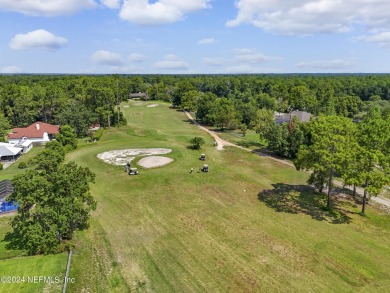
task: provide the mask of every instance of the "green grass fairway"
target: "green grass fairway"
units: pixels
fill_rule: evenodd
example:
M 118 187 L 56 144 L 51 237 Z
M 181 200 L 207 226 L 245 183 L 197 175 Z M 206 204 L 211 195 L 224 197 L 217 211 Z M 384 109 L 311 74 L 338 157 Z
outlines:
M 85 144 L 67 156 L 67 160 L 73 160 L 96 173 L 96 182 L 91 189 L 99 205 L 93 215 L 89 230 L 77 233 L 75 241 L 76 245 L 70 276 L 76 278 L 76 283 L 69 286 L 69 292 L 300 292 L 384 292 L 390 289 L 390 217 L 369 209 L 367 217 L 358 216 L 360 206 L 345 200 L 339 202 L 331 214 L 320 209 L 325 199 L 305 186 L 306 175 L 273 160 L 234 148 L 218 151 L 214 149 L 212 138 L 187 121 L 185 114 L 159 102 L 159 107 L 147 108 L 147 102 L 138 101 L 122 104 L 129 126 L 107 130 L 99 142 Z M 111 149 L 169 147 L 174 151 L 166 156 L 173 158 L 174 162 L 164 167 L 152 169 L 139 168 L 140 175 L 128 176 L 122 167 L 109 165 L 96 158 L 97 154 Z M 206 145 L 199 151 L 187 149 L 188 141 L 195 136 L 205 137 Z M 206 153 L 211 172 L 207 174 L 196 172 L 203 163 L 199 159 L 200 153 Z M 194 174 L 189 173 L 191 167 L 195 168 Z

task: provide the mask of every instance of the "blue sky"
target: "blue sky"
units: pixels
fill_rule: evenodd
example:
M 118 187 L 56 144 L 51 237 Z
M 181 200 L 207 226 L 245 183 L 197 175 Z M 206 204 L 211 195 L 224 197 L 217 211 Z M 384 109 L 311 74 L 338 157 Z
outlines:
M 381 73 L 390 73 L 390 1 L 380 0 L 157 0 L 0 0 L 0 73 L 127 73 L 131 74 L 178 73 L 190 74 L 197 73 L 322 73 L 364 72 Z

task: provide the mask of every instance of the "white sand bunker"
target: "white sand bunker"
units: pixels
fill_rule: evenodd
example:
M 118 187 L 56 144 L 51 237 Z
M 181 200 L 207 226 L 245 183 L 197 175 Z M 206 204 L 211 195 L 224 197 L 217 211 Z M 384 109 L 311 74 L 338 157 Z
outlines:
M 173 161 L 173 159 L 167 157 L 159 156 L 150 156 L 148 157 L 142 158 L 142 159 L 138 161 L 138 165 L 139 165 L 145 168 L 151 168 L 163 166 Z
M 144 148 L 142 149 L 132 149 L 114 150 L 98 154 L 97 157 L 103 161 L 109 164 L 116 165 L 126 165 L 127 162 L 131 162 L 136 156 L 145 156 L 160 155 L 169 153 L 173 150 L 162 148 L 152 148 L 148 149 Z
M 145 106 L 149 108 L 160 106 L 159 105 L 159 104 L 151 104 L 149 105 Z

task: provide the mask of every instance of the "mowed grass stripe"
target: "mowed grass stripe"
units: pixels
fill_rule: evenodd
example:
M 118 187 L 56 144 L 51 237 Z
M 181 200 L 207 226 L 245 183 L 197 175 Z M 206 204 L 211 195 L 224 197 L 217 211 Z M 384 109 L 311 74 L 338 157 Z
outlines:
M 66 157 L 91 168 L 97 175 L 92 191 L 98 201 L 98 209 L 94 212 L 90 231 L 81 233 L 76 246 L 82 247 L 84 243 L 96 246 L 96 250 L 82 248 L 74 262 L 75 273 L 80 272 L 93 252 L 105 256 L 104 273 L 95 269 L 93 279 L 99 279 L 99 285 L 93 288 L 91 292 L 106 291 L 196 292 L 339 292 L 377 289 L 390 286 L 389 271 L 390 256 L 388 247 L 390 247 L 388 217 L 369 209 L 369 218 L 363 218 L 353 213 L 359 209 L 347 202 L 338 204 L 346 211 L 339 210 L 343 217 L 334 216 L 322 210 L 319 205 L 324 197 L 304 188 L 307 175 L 284 165 L 235 148 L 227 148 L 222 152 L 214 150 L 212 138 L 187 121 L 184 113 L 171 109 L 164 102 L 154 108 L 146 108 L 147 102 L 137 102 L 138 107 L 129 102 L 129 108 L 123 108 L 130 125 L 118 129 L 114 128 L 106 132 L 99 143 L 87 144 Z M 173 148 L 173 153 L 165 155 L 173 158 L 174 162 L 164 167 L 153 169 L 139 168 L 140 176 L 129 176 L 124 171 L 124 167 L 110 166 L 98 160 L 96 154 L 108 150 L 141 147 L 162 147 Z M 188 150 L 187 146 L 189 138 L 200 135 L 206 139 L 206 144 L 201 151 Z M 203 151 L 207 156 L 206 162 L 210 167 L 209 174 L 197 173 L 198 168 L 204 164 L 198 158 Z M 80 282 L 70 287 L 77 292 L 91 287 L 91 282 Z M 281 188 L 283 195 L 272 193 L 273 188 Z M 195 173 L 189 174 L 190 167 L 195 167 Z M 103 237 L 93 236 L 96 231 Z M 82 280 L 89 276 L 85 271 Z M 117 280 L 116 284 L 105 280 Z M 103 239 L 109 243 L 102 244 Z

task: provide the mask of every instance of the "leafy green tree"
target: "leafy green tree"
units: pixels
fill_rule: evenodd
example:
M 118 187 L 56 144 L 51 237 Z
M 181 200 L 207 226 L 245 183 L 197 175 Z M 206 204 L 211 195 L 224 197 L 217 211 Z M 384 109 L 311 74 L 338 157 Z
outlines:
M 56 120 L 58 124 L 63 125 L 69 125 L 74 128 L 77 136 L 80 137 L 87 135 L 88 129 L 90 125 L 96 122 L 96 115 L 92 111 L 88 109 L 81 103 L 77 101 L 69 101 L 68 105 L 61 110 L 61 112 L 56 115 Z
M 328 191 L 327 194 L 327 208 L 331 209 L 331 195 L 334 177 L 338 174 L 342 174 L 345 169 L 353 160 L 353 158 L 351 150 L 357 147 L 356 136 L 356 126 L 350 119 L 337 116 L 320 116 L 315 120 L 310 123 L 311 145 L 304 145 L 300 148 L 294 163 L 298 170 L 311 170 L 317 175 L 311 179 L 320 179 L 327 182 Z
M 193 149 L 200 149 L 202 145 L 206 144 L 205 143 L 205 140 L 201 137 L 195 137 L 190 140 L 192 150 Z
M 203 94 L 198 91 L 194 90 L 192 90 L 185 93 L 184 94 L 181 98 L 181 108 L 189 111 L 196 110 L 197 104 L 197 102 L 202 95 Z
M 236 111 L 235 110 L 234 105 L 232 101 L 227 99 L 228 98 L 218 98 L 215 102 L 210 114 L 211 115 L 213 116 L 214 123 L 215 125 L 223 130 L 227 128 L 233 129 L 237 127 Z
M 314 94 L 305 86 L 304 85 L 300 85 L 292 88 L 291 87 L 289 98 L 290 99 L 289 103 L 292 108 L 304 111 L 312 112 L 316 112 L 318 105 L 317 99 L 316 99 Z
M 364 189 L 362 204 L 362 213 L 365 214 L 366 204 L 369 197 L 378 195 L 382 190 L 384 186 L 390 183 L 389 171 L 388 144 L 390 140 L 390 134 L 389 121 L 381 117 L 381 113 L 379 108 L 375 107 L 370 109 L 359 124 L 359 130 L 358 135 L 359 147 L 354 150 L 354 161 L 347 165 L 346 171 L 343 175 L 345 184 L 350 185 L 359 186 Z
M 270 96 L 269 94 L 265 93 L 261 93 L 255 97 L 257 102 L 258 108 L 265 108 L 271 110 L 276 110 L 278 106 L 278 102 L 277 102 L 276 98 Z
M 25 249 L 30 255 L 41 254 L 47 254 L 60 252 L 65 244 L 72 239 L 73 235 L 76 230 L 82 230 L 87 228 L 90 216 L 90 211 L 96 209 L 96 203 L 89 191 L 89 183 L 94 182 L 94 174 L 89 169 L 78 166 L 73 162 L 60 166 L 54 173 L 40 172 L 32 170 L 17 176 L 13 179 L 14 193 L 10 195 L 8 199 L 19 203 L 19 207 L 18 212 L 11 222 L 13 229 L 13 233 L 19 245 Z
M 172 105 L 176 107 L 181 105 L 181 99 L 186 93 L 196 89 L 190 82 L 188 79 L 186 79 L 177 83 L 177 85 L 175 88 L 173 93 L 172 94 L 173 99 L 172 100 Z
M 275 123 L 274 120 L 274 114 L 272 110 L 269 110 L 265 108 L 264 108 L 257 110 L 255 118 L 253 119 L 251 127 L 256 131 L 256 133 L 260 134 L 261 137 L 265 138 L 265 136 L 269 133 L 271 128 L 273 129 Z
M 268 141 L 268 148 L 273 151 L 278 155 L 285 157 L 289 157 L 290 149 L 289 145 L 288 138 L 289 133 L 286 125 L 279 125 L 274 122 L 268 129 L 266 133 L 265 133 L 263 137 Z
M 46 172 L 51 173 L 57 170 L 60 165 L 64 162 L 64 151 L 62 151 L 62 152 L 57 149 L 53 148 L 46 148 L 41 152 L 34 158 L 34 162 L 38 165 L 39 168 L 45 170 Z
M 77 139 L 75 131 L 70 125 L 63 125 L 60 127 L 60 131 L 58 135 L 56 135 L 56 140 L 62 144 L 66 149 L 76 149 L 77 147 Z
M 242 133 L 243 137 L 245 137 L 247 132 L 247 125 L 245 124 L 241 124 L 240 127 L 240 129 Z
M 6 137 L 8 132 L 11 127 L 11 126 L 7 118 L 5 117 L 4 117 L 3 113 L 0 112 L 0 142 L 2 142 L 6 141 Z
M 290 158 L 295 158 L 299 150 L 300 146 L 304 144 L 305 142 L 305 133 L 303 129 L 303 123 L 299 123 L 297 120 L 296 123 L 294 127 L 292 129 L 290 126 L 288 133 L 287 139 L 288 149 L 288 153 L 287 157 Z
M 208 92 L 200 97 L 197 103 L 196 118 L 202 122 L 206 124 L 210 125 L 214 124 L 214 120 L 212 114 L 212 109 L 217 98 L 215 94 Z

